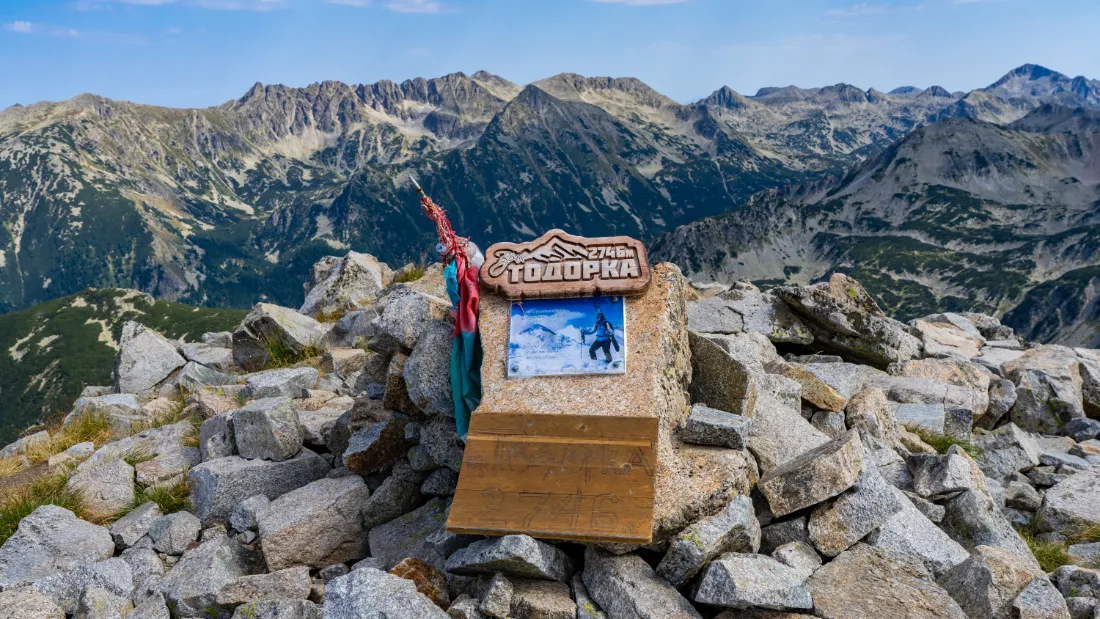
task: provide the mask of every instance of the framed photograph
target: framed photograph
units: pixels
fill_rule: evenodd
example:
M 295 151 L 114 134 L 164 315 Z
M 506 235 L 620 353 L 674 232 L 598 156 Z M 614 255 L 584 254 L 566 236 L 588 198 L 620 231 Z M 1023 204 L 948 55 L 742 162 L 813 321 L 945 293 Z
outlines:
M 625 302 L 621 296 L 563 299 L 544 299 L 516 301 L 511 304 L 508 364 L 508 376 L 517 378 L 540 376 L 594 374 L 622 374 L 626 372 L 627 349 L 627 335 L 625 329 Z

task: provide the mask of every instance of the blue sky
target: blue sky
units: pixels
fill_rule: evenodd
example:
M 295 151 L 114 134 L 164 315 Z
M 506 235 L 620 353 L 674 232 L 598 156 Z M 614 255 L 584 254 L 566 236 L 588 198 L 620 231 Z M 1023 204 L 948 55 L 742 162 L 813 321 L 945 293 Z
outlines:
M 953 91 L 985 86 L 1015 66 L 1031 61 L 1070 74 L 1100 78 L 1100 5 L 1092 0 L 887 0 L 862 2 L 813 0 L 24 0 L 0 0 L 0 109 L 12 104 L 64 99 L 85 92 L 144 103 L 184 107 L 211 106 L 241 96 L 255 81 L 303 86 L 326 79 L 357 83 L 485 69 L 522 84 L 560 72 L 637 77 L 682 103 L 700 99 L 724 84 L 748 95 L 765 86 L 818 86 L 842 82 L 885 90 L 901 85 L 941 85 Z

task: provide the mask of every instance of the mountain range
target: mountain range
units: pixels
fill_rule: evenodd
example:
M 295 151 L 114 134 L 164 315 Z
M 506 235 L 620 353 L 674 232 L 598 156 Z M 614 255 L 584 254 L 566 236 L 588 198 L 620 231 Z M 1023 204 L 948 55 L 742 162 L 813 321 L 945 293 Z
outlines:
M 748 233 L 761 248 L 785 233 L 780 212 L 807 218 L 817 209 L 828 232 L 866 253 L 868 245 L 843 226 L 877 217 L 896 227 L 936 216 L 912 204 L 926 204 L 930 186 L 952 188 L 1007 207 L 985 215 L 995 228 L 1053 236 L 1086 224 L 1096 181 L 1089 178 L 1093 109 L 1100 107 L 1100 82 L 1026 64 L 982 89 L 956 94 L 939 87 L 899 87 L 887 93 L 843 84 L 818 88 L 765 88 L 748 97 L 724 87 L 696 103 L 679 104 L 633 78 L 589 78 L 566 73 L 521 86 L 485 72 L 360 85 L 325 82 L 302 88 L 256 84 L 239 99 L 206 109 L 169 109 L 82 95 L 64 102 L 14 106 L 0 113 L 0 313 L 93 287 L 134 287 L 160 298 L 198 305 L 245 307 L 261 299 L 298 306 L 308 270 L 320 256 L 352 250 L 369 252 L 394 265 L 431 259 L 435 229 L 420 213 L 407 177 L 414 174 L 451 216 L 456 229 L 484 246 L 499 240 L 525 241 L 554 226 L 584 235 L 625 234 L 652 241 L 660 254 L 703 276 L 772 279 L 818 276 L 835 264 L 856 260 L 882 278 L 890 269 L 873 265 L 852 249 L 790 248 L 791 262 L 765 273 L 717 258 Z M 918 276 L 904 299 L 922 299 L 920 307 L 952 307 L 956 297 L 1002 311 L 1016 310 L 1030 289 L 1070 273 L 1056 264 L 1030 270 L 989 258 L 1028 277 L 967 292 Z M 938 179 L 938 140 L 956 140 L 960 155 L 987 163 L 999 176 Z M 941 239 L 951 258 L 986 255 L 987 239 Z M 929 243 L 929 232 L 906 232 L 914 242 Z M 952 220 L 936 221 L 927 226 L 951 231 Z M 1082 255 L 1064 263 L 1088 267 L 1089 257 Z M 713 232 L 724 226 L 738 228 L 719 240 Z M 898 300 L 903 316 L 917 308 Z M 1031 260 L 1062 260 L 1040 252 Z M 903 188 L 919 198 L 896 198 Z M 784 208 L 767 216 L 767 203 Z M 753 227 L 732 226 L 743 217 Z M 856 208 L 860 200 L 881 201 Z

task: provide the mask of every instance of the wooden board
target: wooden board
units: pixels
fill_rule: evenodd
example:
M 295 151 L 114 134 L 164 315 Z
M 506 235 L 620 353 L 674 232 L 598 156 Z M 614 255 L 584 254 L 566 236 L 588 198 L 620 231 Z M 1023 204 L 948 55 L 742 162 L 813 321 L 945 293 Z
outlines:
M 655 418 L 616 417 L 583 415 L 534 415 L 474 412 L 457 488 L 446 528 L 451 532 L 491 535 L 522 533 L 543 538 L 647 544 L 651 541 L 658 423 Z
M 560 298 L 638 294 L 645 290 L 652 278 L 645 247 L 640 241 L 624 236 L 589 238 L 571 235 L 559 230 L 552 230 L 535 240 L 524 243 L 496 243 L 485 252 L 485 261 L 480 270 L 480 280 L 483 288 L 511 299 Z

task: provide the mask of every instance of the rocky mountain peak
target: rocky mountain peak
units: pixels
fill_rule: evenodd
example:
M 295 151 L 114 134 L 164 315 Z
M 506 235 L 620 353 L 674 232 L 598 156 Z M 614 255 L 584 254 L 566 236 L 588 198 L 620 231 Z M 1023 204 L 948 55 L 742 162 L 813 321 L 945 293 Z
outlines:
M 954 98 L 954 95 L 941 86 L 933 85 L 918 94 L 920 96 L 925 97 L 948 98 Z
M 723 86 L 706 98 L 699 102 L 700 105 L 711 106 L 729 109 L 739 109 L 744 108 L 749 104 L 749 100 L 728 86 Z
M 888 93 L 889 95 L 902 96 L 915 96 L 921 93 L 923 89 L 913 86 L 903 86 L 892 89 Z

